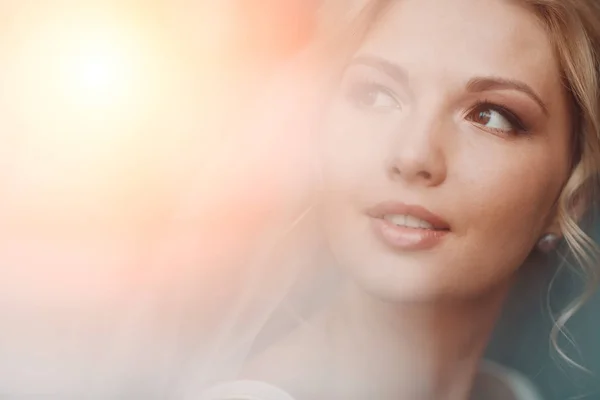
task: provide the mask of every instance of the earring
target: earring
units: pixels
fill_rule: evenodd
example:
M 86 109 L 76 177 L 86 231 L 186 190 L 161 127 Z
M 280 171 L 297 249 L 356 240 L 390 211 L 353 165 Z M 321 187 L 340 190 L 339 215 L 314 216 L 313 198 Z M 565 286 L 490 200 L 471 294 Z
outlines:
M 557 246 L 559 239 L 560 239 L 558 235 L 550 233 L 543 235 L 540 239 L 537 244 L 537 249 L 542 252 L 544 253 L 548 253 L 555 249 Z

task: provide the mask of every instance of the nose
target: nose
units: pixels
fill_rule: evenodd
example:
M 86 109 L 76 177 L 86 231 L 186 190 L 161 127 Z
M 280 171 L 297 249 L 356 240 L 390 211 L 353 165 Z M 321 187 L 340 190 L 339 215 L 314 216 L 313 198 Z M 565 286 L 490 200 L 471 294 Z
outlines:
M 445 181 L 447 174 L 447 166 L 444 141 L 444 128 L 440 122 L 427 122 L 404 127 L 401 132 L 396 131 L 393 144 L 390 148 L 390 154 L 386 168 L 390 179 L 394 181 L 400 181 L 407 184 L 431 187 L 437 186 Z

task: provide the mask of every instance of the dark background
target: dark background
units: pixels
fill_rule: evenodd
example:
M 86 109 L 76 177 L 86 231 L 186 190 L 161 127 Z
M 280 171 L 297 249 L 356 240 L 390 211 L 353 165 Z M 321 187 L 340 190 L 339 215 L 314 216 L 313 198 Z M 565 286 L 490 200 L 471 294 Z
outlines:
M 568 266 L 561 267 L 561 254 L 565 253 L 564 247 L 559 254 L 553 254 L 544 262 L 525 267 L 520 273 L 520 277 L 507 302 L 503 315 L 499 321 L 488 349 L 488 358 L 521 371 L 537 385 L 546 400 L 556 400 L 579 399 L 585 400 L 600 399 L 600 296 L 597 292 L 567 323 L 567 332 L 571 337 L 572 343 L 563 335 L 559 335 L 559 345 L 570 359 L 590 371 L 586 372 L 575 367 L 559 355 L 551 345 L 550 336 L 554 322 L 551 316 L 558 314 L 568 303 L 582 294 L 585 277 L 573 262 Z M 596 223 L 592 231 L 597 243 L 600 234 L 600 229 Z

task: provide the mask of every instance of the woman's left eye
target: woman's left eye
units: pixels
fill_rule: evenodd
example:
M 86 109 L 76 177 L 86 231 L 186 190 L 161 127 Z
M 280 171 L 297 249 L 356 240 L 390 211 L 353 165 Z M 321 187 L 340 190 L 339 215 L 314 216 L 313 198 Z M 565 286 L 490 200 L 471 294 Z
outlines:
M 518 117 L 511 112 L 500 106 L 485 103 L 478 105 L 470 111 L 467 117 L 468 120 L 493 131 L 507 133 L 507 134 L 524 132 L 527 130 Z

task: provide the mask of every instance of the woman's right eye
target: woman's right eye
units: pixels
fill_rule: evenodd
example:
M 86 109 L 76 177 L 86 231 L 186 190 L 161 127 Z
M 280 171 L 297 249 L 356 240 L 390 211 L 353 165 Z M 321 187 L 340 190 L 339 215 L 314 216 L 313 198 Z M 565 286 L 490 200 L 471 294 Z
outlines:
M 399 104 L 389 89 L 379 84 L 368 82 L 354 83 L 346 92 L 346 98 L 354 105 L 360 108 L 379 110 L 394 109 L 399 108 Z

